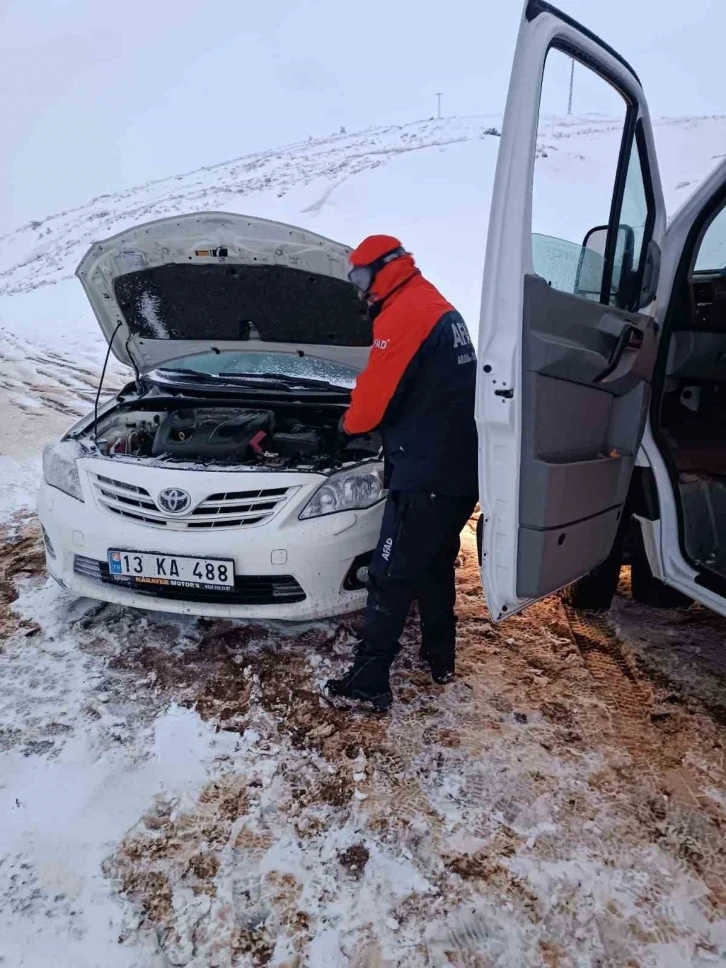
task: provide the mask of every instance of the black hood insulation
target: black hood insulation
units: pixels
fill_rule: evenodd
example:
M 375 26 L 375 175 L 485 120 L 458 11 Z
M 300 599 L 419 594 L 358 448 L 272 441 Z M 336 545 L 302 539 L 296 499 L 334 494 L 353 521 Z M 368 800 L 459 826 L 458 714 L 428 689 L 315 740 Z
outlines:
M 352 286 L 346 281 L 284 266 L 218 264 L 208 265 L 170 264 L 124 274 L 114 280 L 114 293 L 131 333 L 139 338 L 153 340 L 203 340 L 212 342 L 257 340 L 273 342 L 366 347 L 372 343 L 371 324 Z

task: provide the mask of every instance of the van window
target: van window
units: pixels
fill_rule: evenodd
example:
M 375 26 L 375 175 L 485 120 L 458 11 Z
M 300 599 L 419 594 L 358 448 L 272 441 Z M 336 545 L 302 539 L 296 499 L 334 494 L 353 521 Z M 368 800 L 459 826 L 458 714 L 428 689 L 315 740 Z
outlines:
M 695 272 L 714 273 L 723 271 L 726 266 L 726 206 L 724 206 L 712 220 L 704 235 L 696 258 L 695 267 Z
M 653 211 L 649 189 L 645 182 L 643 161 L 645 146 L 628 117 L 628 103 L 617 87 L 566 53 L 553 47 L 548 53 L 543 76 L 532 197 L 532 252 L 534 272 L 558 290 L 622 308 L 637 309 L 638 281 L 645 257 Z M 572 96 L 572 122 L 569 128 L 562 125 L 562 117 L 569 105 Z M 627 165 L 619 187 L 617 172 Z

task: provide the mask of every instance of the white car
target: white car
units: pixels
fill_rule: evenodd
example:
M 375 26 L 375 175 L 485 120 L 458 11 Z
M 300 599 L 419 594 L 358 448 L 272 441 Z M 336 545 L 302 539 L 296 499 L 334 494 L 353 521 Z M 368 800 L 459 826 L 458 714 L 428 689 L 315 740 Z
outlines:
M 726 161 L 722 161 L 667 225 L 647 100 L 636 74 L 620 55 L 587 30 L 541 0 L 529 0 L 522 19 L 503 126 L 493 198 L 484 277 L 478 361 L 477 419 L 480 437 L 482 583 L 495 621 L 572 582 L 571 599 L 582 606 L 606 606 L 614 590 L 630 521 L 635 521 L 634 592 L 646 600 L 677 601 L 674 591 L 726 615 Z M 546 139 L 546 112 L 563 109 L 573 77 L 578 116 L 594 112 L 614 119 L 595 185 L 566 142 Z
M 237 215 L 195 214 L 144 224 L 91 247 L 77 272 L 115 357 L 134 368 L 137 377 L 112 400 L 76 424 L 61 441 L 46 447 L 39 507 L 49 572 L 62 586 L 79 595 L 144 608 L 203 615 L 249 618 L 308 619 L 353 611 L 364 604 L 367 567 L 378 538 L 385 492 L 378 434 L 346 438 L 337 431 L 357 374 L 367 361 L 372 329 L 347 278 L 347 247 L 287 225 Z

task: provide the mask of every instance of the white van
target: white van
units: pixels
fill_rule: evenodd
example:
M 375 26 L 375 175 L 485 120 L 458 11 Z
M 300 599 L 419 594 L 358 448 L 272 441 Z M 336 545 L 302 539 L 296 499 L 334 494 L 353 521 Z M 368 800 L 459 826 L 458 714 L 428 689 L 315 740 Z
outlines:
M 482 578 L 493 620 L 500 621 L 566 585 L 571 602 L 581 607 L 607 608 L 614 592 L 627 538 L 634 538 L 633 579 L 635 595 L 656 605 L 695 600 L 726 616 L 726 162 L 722 162 L 667 225 L 652 129 L 646 99 L 637 75 L 623 58 L 591 32 L 542 0 L 529 0 L 522 19 L 504 121 L 491 212 L 481 310 L 477 419 L 480 435 L 481 531 Z M 589 98 L 593 110 L 613 118 L 612 158 L 603 157 L 603 181 L 596 189 L 563 173 L 559 198 L 549 179 L 546 194 L 538 193 L 538 129 L 548 107 L 543 96 L 549 78 L 568 76 L 573 59 L 577 66 L 578 115 Z

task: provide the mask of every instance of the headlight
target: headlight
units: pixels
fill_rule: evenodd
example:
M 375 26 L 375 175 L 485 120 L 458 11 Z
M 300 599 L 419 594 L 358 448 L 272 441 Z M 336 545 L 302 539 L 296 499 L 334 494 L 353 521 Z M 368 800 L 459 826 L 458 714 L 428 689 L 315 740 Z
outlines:
M 300 519 L 307 519 L 347 510 L 362 509 L 370 507 L 380 501 L 385 495 L 383 480 L 383 463 L 372 462 L 333 474 L 313 495 L 299 516 Z
M 73 441 L 61 441 L 46 446 L 43 452 L 43 475 L 46 483 L 81 501 L 84 500 L 81 488 L 80 479 L 75 459 L 80 455 L 78 445 Z

